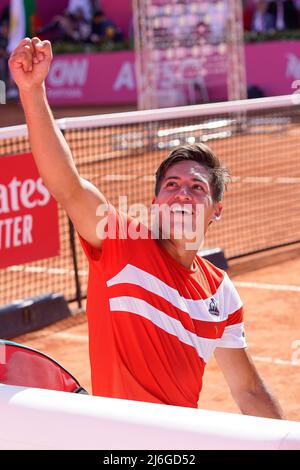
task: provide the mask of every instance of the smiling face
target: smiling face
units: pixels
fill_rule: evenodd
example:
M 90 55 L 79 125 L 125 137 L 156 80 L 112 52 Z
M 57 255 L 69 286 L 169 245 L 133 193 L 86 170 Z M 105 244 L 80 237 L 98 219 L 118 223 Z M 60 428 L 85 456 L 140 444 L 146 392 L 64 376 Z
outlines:
M 205 234 L 210 223 L 214 217 L 220 215 L 222 208 L 221 203 L 213 201 L 211 185 L 210 184 L 210 175 L 207 169 L 195 161 L 190 160 L 181 161 L 169 167 L 163 177 L 158 195 L 154 198 L 153 203 L 157 204 L 161 207 L 159 225 L 162 232 L 164 234 L 163 222 L 165 214 L 163 208 L 169 209 L 170 225 L 170 238 L 176 238 L 176 234 L 181 231 L 184 240 L 184 234 L 195 232 L 201 231 Z

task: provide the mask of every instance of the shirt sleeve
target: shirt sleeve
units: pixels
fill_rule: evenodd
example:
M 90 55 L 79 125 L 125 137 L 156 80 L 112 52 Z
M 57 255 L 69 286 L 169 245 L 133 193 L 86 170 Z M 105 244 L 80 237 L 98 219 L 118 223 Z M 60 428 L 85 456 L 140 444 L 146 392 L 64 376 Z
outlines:
M 217 347 L 228 348 L 246 348 L 247 346 L 245 335 L 244 325 L 243 318 L 244 312 L 242 302 L 238 293 L 236 289 L 231 281 L 225 273 L 226 279 L 223 296 L 225 300 L 226 304 L 226 310 L 228 313 L 226 324 L 222 337 L 218 340 Z
M 130 225 L 137 223 L 135 220 L 126 214 L 118 210 L 110 204 L 108 204 L 107 219 L 104 226 L 105 230 L 105 237 L 100 248 L 96 248 L 92 246 L 83 238 L 79 234 L 79 238 L 84 251 L 88 259 L 90 267 L 95 268 L 104 275 L 112 275 L 116 269 L 116 265 L 122 262 L 127 263 L 132 252 L 131 240 L 128 234 L 130 229 Z

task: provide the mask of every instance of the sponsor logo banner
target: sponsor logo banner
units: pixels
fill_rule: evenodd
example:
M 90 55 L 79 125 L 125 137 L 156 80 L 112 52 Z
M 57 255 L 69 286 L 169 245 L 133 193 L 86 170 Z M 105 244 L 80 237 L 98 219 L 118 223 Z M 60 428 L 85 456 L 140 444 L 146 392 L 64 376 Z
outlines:
M 126 104 L 136 102 L 136 89 L 134 63 L 134 54 L 131 50 L 112 53 L 59 55 L 54 58 L 48 75 L 46 84 L 48 97 L 51 104 Z
M 36 167 L 31 153 L 0 157 L 0 268 L 22 264 L 55 256 L 59 254 L 59 242 L 58 211 L 56 202 L 45 187 Z
M 137 97 L 134 61 L 135 57 L 134 51 L 123 51 L 110 53 L 59 55 L 54 58 L 47 81 L 47 90 L 50 103 L 58 105 L 79 104 L 120 105 L 136 103 Z M 293 92 L 292 82 L 300 79 L 300 64 L 299 41 L 275 41 L 264 43 L 246 44 L 245 49 L 246 57 L 247 79 L 248 84 L 259 86 L 267 96 L 276 96 Z M 187 81 L 182 99 L 182 104 L 191 101 L 197 101 L 197 88 L 189 86 L 194 82 L 199 70 L 199 65 L 195 60 L 184 58 L 180 64 L 180 69 L 170 60 L 161 64 L 157 71 L 160 77 L 162 91 L 174 74 L 181 72 Z M 218 55 L 212 55 L 209 62 L 205 78 L 211 101 L 217 101 L 226 99 L 226 80 L 221 85 L 219 78 L 224 71 L 217 68 Z M 267 59 L 269 67 L 264 67 Z M 169 100 L 170 96 L 165 97 Z
M 293 89 L 299 88 L 299 84 L 292 85 L 294 82 L 300 79 L 300 41 L 274 41 L 262 43 L 247 44 L 246 51 L 247 80 L 249 85 L 257 85 L 262 89 L 266 96 L 274 96 L 294 93 Z M 269 65 L 266 67 L 266 61 Z

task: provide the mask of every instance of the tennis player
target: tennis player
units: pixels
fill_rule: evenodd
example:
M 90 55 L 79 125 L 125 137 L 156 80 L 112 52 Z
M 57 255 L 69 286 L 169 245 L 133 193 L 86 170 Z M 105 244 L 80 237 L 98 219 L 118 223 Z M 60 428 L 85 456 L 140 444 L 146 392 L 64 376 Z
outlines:
M 277 418 L 283 416 L 279 405 L 260 377 L 247 351 L 244 332 L 242 302 L 226 273 L 197 255 L 208 227 L 221 216 L 222 207 L 221 200 L 229 178 L 227 171 L 209 148 L 202 144 L 175 149 L 162 163 L 156 173 L 156 186 L 151 211 L 155 212 L 153 226 L 147 227 L 111 205 L 100 191 L 78 174 L 69 148 L 54 120 L 47 101 L 44 82 L 52 59 L 51 44 L 47 41 L 25 38 L 13 52 L 9 62 L 12 75 L 19 89 L 28 127 L 32 151 L 40 173 L 48 189 L 67 212 L 79 235 L 89 263 L 89 277 L 87 310 L 93 394 L 103 396 L 197 408 L 205 365 L 213 353 L 229 385 L 233 397 L 243 414 Z

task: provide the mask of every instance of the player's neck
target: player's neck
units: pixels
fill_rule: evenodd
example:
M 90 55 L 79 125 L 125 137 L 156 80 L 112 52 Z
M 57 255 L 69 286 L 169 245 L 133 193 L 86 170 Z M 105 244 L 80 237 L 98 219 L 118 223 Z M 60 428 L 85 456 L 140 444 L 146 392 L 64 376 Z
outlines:
M 163 239 L 159 239 L 158 242 L 174 259 L 186 268 L 191 269 L 198 250 L 186 250 L 186 241 L 182 240 Z

